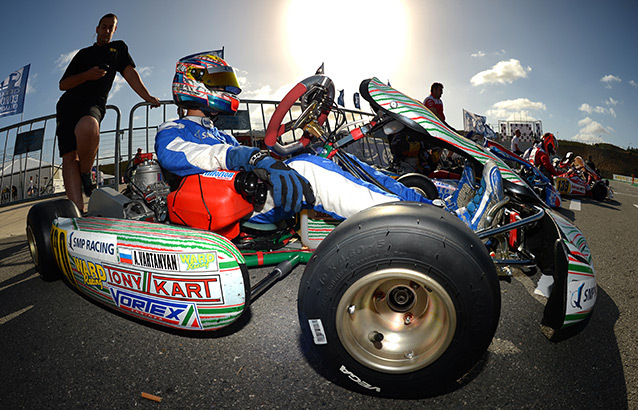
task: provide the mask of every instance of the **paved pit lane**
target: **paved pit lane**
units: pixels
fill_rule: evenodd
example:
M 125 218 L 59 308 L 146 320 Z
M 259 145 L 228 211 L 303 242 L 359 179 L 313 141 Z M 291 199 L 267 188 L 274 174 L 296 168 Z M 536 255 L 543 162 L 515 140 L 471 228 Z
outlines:
M 531 278 L 517 271 L 511 281 L 501 281 L 502 309 L 499 327 L 491 346 L 477 367 L 443 395 L 414 401 L 380 399 L 354 393 L 323 378 L 319 366 L 307 358 L 300 337 L 296 308 L 297 289 L 304 266 L 297 267 L 292 274 L 254 302 L 248 314 L 233 328 L 206 335 L 189 336 L 152 327 L 113 312 L 82 297 L 63 282 L 43 282 L 32 266 L 22 225 L 15 233 L 3 230 L 0 241 L 0 409 L 35 408 L 83 409 L 88 408 L 340 408 L 369 409 L 460 408 L 519 409 L 558 408 L 565 409 L 600 408 L 611 409 L 638 408 L 638 331 L 636 327 L 638 283 L 635 263 L 638 232 L 638 188 L 612 182 L 615 200 L 602 202 L 581 198 L 581 211 L 565 209 L 561 212 L 583 231 L 593 255 L 599 284 L 594 315 L 583 332 L 557 343 L 546 340 L 539 328 L 544 299 L 533 294 L 537 276 Z M 257 280 L 267 273 L 267 269 L 251 270 L 251 280 Z M 0 220 L 9 221 L 9 211 L 0 207 Z M 142 397 L 142 392 L 161 398 L 161 403 Z

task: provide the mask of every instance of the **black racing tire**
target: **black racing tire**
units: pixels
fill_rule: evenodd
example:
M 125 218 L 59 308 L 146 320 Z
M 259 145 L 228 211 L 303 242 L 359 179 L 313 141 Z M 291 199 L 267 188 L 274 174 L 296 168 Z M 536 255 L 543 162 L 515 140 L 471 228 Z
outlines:
M 30 253 L 36 268 L 43 280 L 48 281 L 52 281 L 61 278 L 61 271 L 56 263 L 51 245 L 51 229 L 53 221 L 58 217 L 66 217 L 73 218 L 81 216 L 79 211 L 73 202 L 67 199 L 56 200 L 44 202 L 35 205 L 28 211 L 26 231 Z
M 432 200 L 439 198 L 439 194 L 437 189 L 433 181 L 429 178 L 424 175 L 414 173 L 410 173 L 402 176 L 396 179 L 404 185 L 415 190 L 420 194 L 429 199 Z
M 608 188 L 603 181 L 598 181 L 593 185 L 592 190 L 592 195 L 595 200 L 602 201 L 607 197 L 608 189 Z
M 501 302 L 499 284 L 494 265 L 483 243 L 469 228 L 453 215 L 433 206 L 408 202 L 399 202 L 372 207 L 348 219 L 323 240 L 308 263 L 301 280 L 298 301 L 298 312 L 303 338 L 310 351 L 337 383 L 349 389 L 381 397 L 411 398 L 435 395 L 468 372 L 480 359 L 487 349 L 495 333 L 499 319 Z

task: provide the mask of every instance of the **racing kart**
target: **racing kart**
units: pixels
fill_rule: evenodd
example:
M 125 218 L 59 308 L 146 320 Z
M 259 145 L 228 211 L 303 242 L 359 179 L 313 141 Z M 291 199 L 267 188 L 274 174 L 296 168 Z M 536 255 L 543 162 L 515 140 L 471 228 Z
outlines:
M 32 260 L 43 279 L 52 280 L 61 275 L 77 291 L 105 305 L 146 322 L 187 331 L 209 331 L 232 325 L 254 300 L 300 263 L 305 264 L 298 295 L 298 313 L 303 338 L 335 382 L 359 393 L 401 398 L 434 395 L 469 371 L 485 353 L 495 333 L 501 312 L 500 277 L 507 277 L 514 268 L 534 266 L 554 280 L 540 324 L 549 338 L 586 323 L 596 301 L 596 280 L 590 250 L 579 229 L 546 206 L 530 186 L 493 153 L 451 131 L 424 106 L 375 78 L 363 81 L 359 90 L 376 114 L 369 120 L 349 125 L 334 102 L 334 86 L 328 77 L 317 74 L 298 83 L 277 106 L 266 131 L 265 144 L 280 157 L 308 151 L 331 159 L 358 177 L 374 182 L 374 175 L 341 148 L 382 133 L 405 132 L 460 155 L 475 167 L 478 175 L 488 161 L 496 163 L 504 180 L 505 199 L 489 210 L 489 225 L 474 232 L 454 214 L 434 204 L 396 202 L 368 208 L 342 222 L 306 211 L 281 225 L 255 226 L 243 222 L 263 193 L 263 184 L 250 173 L 219 171 L 182 179 L 175 190 L 161 177 L 161 168 L 148 153 L 138 155 L 127 172 L 128 188 L 122 193 L 106 187 L 95 191 L 89 201 L 88 216 L 83 217 L 69 200 L 57 200 L 34 205 L 29 212 L 26 229 Z M 270 275 L 254 285 L 249 283 L 248 268 L 276 264 Z M 440 195 L 435 183 L 423 175 L 410 175 L 411 185 L 420 186 L 431 195 Z M 302 112 L 296 120 L 281 124 L 298 99 Z M 176 208 L 176 195 L 191 195 L 192 207 Z M 295 129 L 303 133 L 300 139 L 288 134 Z
M 556 169 L 564 172 L 562 174 L 554 178 L 554 183 L 557 191 L 564 195 L 573 196 L 587 196 L 592 197 L 596 200 L 601 201 L 607 198 L 613 199 L 613 192 L 609 186 L 609 181 L 604 179 L 579 156 L 574 157 L 570 151 L 562 161 L 557 162 Z

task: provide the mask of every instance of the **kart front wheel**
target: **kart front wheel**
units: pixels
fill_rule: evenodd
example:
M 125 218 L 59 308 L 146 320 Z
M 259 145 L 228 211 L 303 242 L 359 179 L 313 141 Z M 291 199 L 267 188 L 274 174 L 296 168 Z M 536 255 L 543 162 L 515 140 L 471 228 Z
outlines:
M 500 313 L 500 294 L 498 280 L 491 258 L 479 238 L 454 216 L 435 207 L 413 203 L 403 202 L 374 207 L 355 215 L 339 226 L 320 244 L 305 270 L 300 286 L 298 305 L 302 333 L 312 352 L 338 383 L 349 389 L 379 396 L 405 398 L 432 395 L 462 376 L 476 364 L 488 347 L 496 330 Z
M 26 231 L 30 253 L 35 266 L 41 277 L 46 281 L 52 281 L 60 277 L 60 271 L 54 257 L 53 251 L 51 247 L 51 229 L 53 221 L 59 217 L 81 217 L 80 213 L 74 203 L 67 199 L 56 200 L 38 203 L 31 208 L 28 213 Z

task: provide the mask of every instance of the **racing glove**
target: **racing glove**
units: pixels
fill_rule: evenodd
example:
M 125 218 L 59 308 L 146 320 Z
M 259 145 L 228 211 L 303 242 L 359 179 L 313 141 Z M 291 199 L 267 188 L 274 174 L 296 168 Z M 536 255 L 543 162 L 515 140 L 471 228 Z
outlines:
M 302 176 L 294 170 L 287 166 L 284 162 L 276 160 L 269 155 L 267 151 L 261 151 L 255 148 L 243 147 L 232 147 L 227 154 L 227 164 L 230 169 L 236 170 L 241 168 L 248 171 L 252 171 L 262 180 L 268 183 L 272 186 L 275 206 L 282 207 L 285 212 L 293 211 L 298 213 L 301 209 L 304 196 L 308 204 L 313 205 L 315 201 L 315 197 L 310 183 Z

